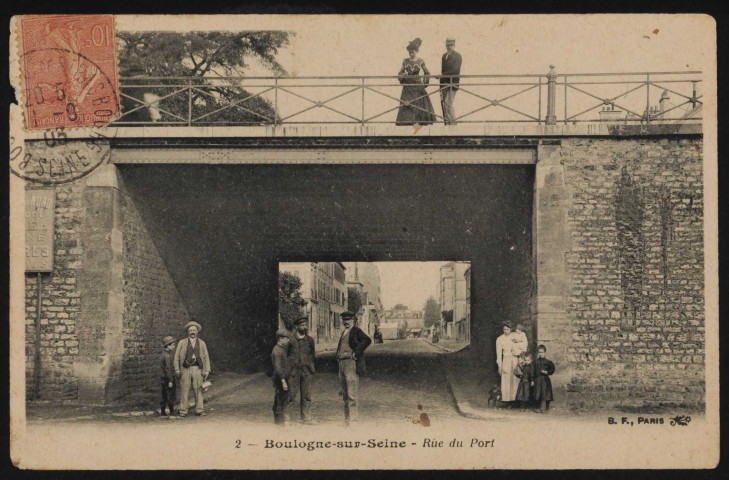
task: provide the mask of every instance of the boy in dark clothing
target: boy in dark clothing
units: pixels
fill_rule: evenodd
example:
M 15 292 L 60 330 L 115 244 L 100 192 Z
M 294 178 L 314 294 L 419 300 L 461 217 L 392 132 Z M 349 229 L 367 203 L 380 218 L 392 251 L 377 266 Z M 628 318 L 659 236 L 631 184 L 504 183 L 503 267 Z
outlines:
M 288 387 L 287 380 L 291 373 L 291 368 L 288 355 L 289 332 L 284 329 L 280 329 L 276 332 L 277 342 L 272 351 L 271 357 L 273 368 L 273 383 L 275 394 L 273 408 L 275 425 L 285 425 L 285 413 L 289 402 Z
M 534 390 L 534 399 L 539 405 L 538 413 L 544 413 L 549 410 L 549 405 L 553 398 L 552 386 L 549 376 L 553 374 L 555 370 L 553 362 L 545 358 L 547 348 L 543 345 L 539 345 L 538 350 L 538 358 L 534 364 L 535 381 Z
M 160 413 L 162 417 L 168 418 L 173 415 L 174 405 L 176 398 L 176 377 L 174 367 L 175 338 L 171 336 L 166 336 L 163 340 L 163 353 L 161 363 L 161 408 Z M 166 412 L 166 408 L 169 408 L 169 417 Z

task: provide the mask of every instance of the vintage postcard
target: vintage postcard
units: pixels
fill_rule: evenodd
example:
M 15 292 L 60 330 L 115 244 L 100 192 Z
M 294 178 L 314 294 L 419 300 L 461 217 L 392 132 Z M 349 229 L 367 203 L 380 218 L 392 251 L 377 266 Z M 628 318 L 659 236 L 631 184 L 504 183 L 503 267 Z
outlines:
M 9 64 L 17 99 L 9 106 L 11 459 L 21 469 L 707 469 L 719 462 L 716 24 L 706 15 L 193 16 L 55 15 L 18 16 L 11 20 Z

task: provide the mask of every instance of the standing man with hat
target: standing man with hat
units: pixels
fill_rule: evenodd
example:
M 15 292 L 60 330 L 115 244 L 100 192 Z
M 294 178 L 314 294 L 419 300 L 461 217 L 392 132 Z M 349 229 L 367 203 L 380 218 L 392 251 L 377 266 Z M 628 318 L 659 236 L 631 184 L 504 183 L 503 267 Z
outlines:
M 455 51 L 455 38 L 448 38 L 446 41 L 446 52 L 442 58 L 442 66 L 441 75 L 446 76 L 455 76 L 440 79 L 441 89 L 441 102 L 444 121 L 445 125 L 456 125 L 456 117 L 454 107 L 454 101 L 455 95 L 459 87 L 459 78 L 462 61 L 461 55 Z
M 210 371 L 210 364 L 208 352 L 205 342 L 197 336 L 202 327 L 198 322 L 190 321 L 184 327 L 189 337 L 178 342 L 175 354 L 175 373 L 180 380 L 181 392 L 179 416 L 183 417 L 187 416 L 189 391 L 192 384 L 196 406 L 196 415 L 205 416 L 204 408 L 202 386 L 203 381 L 208 375 Z
M 336 354 L 339 366 L 339 376 L 344 404 L 345 421 L 350 422 L 358 420 L 358 393 L 359 375 L 366 373 L 364 351 L 371 344 L 371 340 L 361 329 L 354 325 L 355 314 L 351 312 L 342 312 L 341 317 L 344 326 L 344 330 L 340 338 Z
M 301 397 L 299 406 L 301 421 L 306 424 L 314 424 L 311 414 L 311 387 L 312 377 L 315 371 L 315 341 L 308 333 L 308 316 L 301 316 L 294 321 L 295 332 L 290 338 L 289 352 L 288 356 L 291 366 L 291 374 L 288 381 L 289 389 L 289 417 L 293 420 L 293 416 L 297 394 Z

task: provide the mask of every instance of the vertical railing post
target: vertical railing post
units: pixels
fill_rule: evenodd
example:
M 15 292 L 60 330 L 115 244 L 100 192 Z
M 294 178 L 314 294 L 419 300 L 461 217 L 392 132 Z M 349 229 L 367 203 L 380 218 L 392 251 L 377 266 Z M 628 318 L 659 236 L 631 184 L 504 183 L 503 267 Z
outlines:
M 274 128 L 278 123 L 278 79 L 276 76 L 274 79 Z
M 192 120 L 192 78 L 189 78 L 188 81 L 188 126 L 191 126 Z
M 361 124 L 364 125 L 365 117 L 365 77 L 362 77 L 361 82 Z
M 645 113 L 644 115 L 646 123 L 650 123 L 651 118 L 650 105 L 650 76 L 648 73 L 646 76 L 646 104 Z
M 538 120 L 538 124 L 541 124 L 542 120 L 541 116 L 542 108 L 542 77 L 540 76 L 538 80 L 538 117 L 537 115 Z
M 545 125 L 556 125 L 556 120 L 555 108 L 556 100 L 556 80 L 557 76 L 554 65 L 550 65 L 550 70 L 547 76 L 547 113 L 545 119 Z
M 568 92 L 567 75 L 563 75 L 564 87 L 564 123 L 566 126 L 568 119 L 568 100 L 567 102 Z

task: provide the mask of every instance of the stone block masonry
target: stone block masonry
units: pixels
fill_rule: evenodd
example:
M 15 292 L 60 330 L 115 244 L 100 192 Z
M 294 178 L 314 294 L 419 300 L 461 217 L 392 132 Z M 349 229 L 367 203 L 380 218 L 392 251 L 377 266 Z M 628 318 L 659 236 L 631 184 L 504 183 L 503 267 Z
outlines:
M 705 342 L 703 221 L 702 140 L 696 137 L 672 138 L 625 138 L 619 139 L 563 138 L 559 154 L 569 199 L 567 203 L 567 228 L 572 238 L 564 260 L 568 279 L 566 313 L 569 339 L 568 358 L 572 376 L 567 387 L 567 401 L 570 406 L 582 408 L 614 406 L 650 407 L 671 406 L 705 408 L 704 362 Z
M 182 336 L 182 327 L 190 318 L 159 254 L 139 217 L 133 200 L 117 183 L 115 167 L 107 165 L 85 179 L 55 187 L 54 270 L 41 276 L 40 355 L 39 399 L 57 401 L 67 400 L 90 404 L 107 403 L 132 392 L 156 389 L 159 382 L 161 339 L 164 335 Z M 32 399 L 34 387 L 35 325 L 37 311 L 38 275 L 30 272 L 26 277 L 25 312 L 26 332 L 26 398 Z
M 56 187 L 54 255 L 54 265 L 52 274 L 42 274 L 41 280 L 40 345 L 41 354 L 40 399 L 75 399 L 78 394 L 78 382 L 73 370 L 74 361 L 79 354 L 79 341 L 77 329 L 77 321 L 81 305 L 81 292 L 78 285 L 77 276 L 83 264 L 83 250 L 80 227 L 84 216 L 83 182 Z M 38 305 L 38 275 L 30 272 L 26 277 L 25 296 L 25 318 L 26 330 L 25 339 L 26 361 L 26 396 L 31 399 L 34 387 L 35 327 Z

